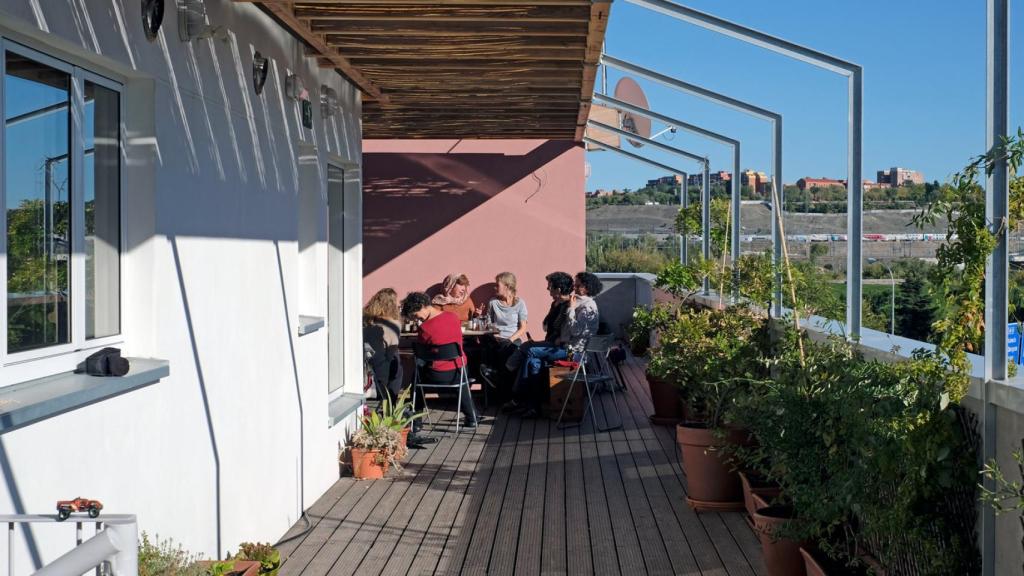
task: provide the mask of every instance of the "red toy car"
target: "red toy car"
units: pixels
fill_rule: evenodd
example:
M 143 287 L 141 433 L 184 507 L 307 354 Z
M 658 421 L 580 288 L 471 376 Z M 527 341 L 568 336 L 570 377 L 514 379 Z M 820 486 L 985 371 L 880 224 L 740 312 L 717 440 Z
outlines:
M 94 518 L 98 517 L 103 507 L 102 503 L 97 500 L 92 500 L 80 497 L 75 499 L 57 502 L 58 520 L 63 521 L 70 517 L 72 512 L 87 512 L 90 518 Z

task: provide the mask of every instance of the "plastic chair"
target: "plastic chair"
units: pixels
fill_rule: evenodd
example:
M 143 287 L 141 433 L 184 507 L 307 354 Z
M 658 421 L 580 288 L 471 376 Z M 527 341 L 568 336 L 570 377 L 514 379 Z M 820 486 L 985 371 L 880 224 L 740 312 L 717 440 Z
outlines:
M 613 377 L 608 373 L 588 377 L 587 367 L 590 354 L 603 354 L 606 359 L 611 343 L 611 335 L 600 335 L 588 338 L 584 344 L 583 351 L 576 353 L 572 359 L 578 363 L 573 375 L 568 392 L 562 406 L 556 425 L 557 429 L 564 429 L 581 425 L 589 412 L 595 431 L 604 432 L 622 428 L 623 422 L 615 396 L 615 387 L 611 387 L 612 397 L 612 404 L 615 406 L 619 421 L 618 425 L 601 427 L 598 424 L 593 403 L 593 394 L 592 385 L 597 382 L 603 381 Z M 563 424 L 565 411 L 571 399 L 576 383 L 582 379 L 587 398 L 583 416 L 580 423 L 571 422 Z
M 456 425 L 455 433 L 459 433 L 460 425 L 461 408 L 463 386 L 469 389 L 469 381 L 461 343 L 456 342 L 438 346 L 414 342 L 414 356 L 417 365 L 413 378 L 413 406 L 416 405 L 417 392 L 423 393 L 423 389 L 431 388 L 438 389 L 458 389 Z M 437 361 L 455 361 L 457 365 L 461 364 L 453 373 L 453 380 L 449 383 L 421 382 L 419 367 Z M 424 393 L 424 409 L 429 416 L 429 411 Z M 435 428 L 435 423 L 431 423 L 431 430 Z M 472 403 L 472 396 L 467 400 Z

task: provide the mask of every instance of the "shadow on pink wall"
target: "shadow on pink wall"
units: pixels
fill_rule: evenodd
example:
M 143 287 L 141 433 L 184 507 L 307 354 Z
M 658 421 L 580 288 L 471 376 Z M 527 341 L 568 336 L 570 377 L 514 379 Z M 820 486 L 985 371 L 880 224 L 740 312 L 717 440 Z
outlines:
M 364 224 L 363 235 L 365 243 L 376 242 L 381 243 L 364 252 L 364 274 L 368 275 L 406 251 L 518 182 L 529 176 L 575 146 L 570 142 L 546 141 L 521 157 L 497 153 L 419 154 L 363 153 Z

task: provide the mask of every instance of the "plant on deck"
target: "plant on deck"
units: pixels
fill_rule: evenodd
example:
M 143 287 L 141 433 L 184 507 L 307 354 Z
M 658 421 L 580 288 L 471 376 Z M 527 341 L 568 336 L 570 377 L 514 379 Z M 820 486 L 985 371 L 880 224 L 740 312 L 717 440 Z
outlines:
M 401 469 L 400 461 L 404 454 L 404 450 L 401 446 L 401 439 L 399 431 L 392 427 L 393 423 L 388 421 L 380 413 L 372 412 L 363 418 L 360 427 L 353 435 L 350 441 L 351 448 L 374 452 L 374 462 L 379 465 L 389 465 Z

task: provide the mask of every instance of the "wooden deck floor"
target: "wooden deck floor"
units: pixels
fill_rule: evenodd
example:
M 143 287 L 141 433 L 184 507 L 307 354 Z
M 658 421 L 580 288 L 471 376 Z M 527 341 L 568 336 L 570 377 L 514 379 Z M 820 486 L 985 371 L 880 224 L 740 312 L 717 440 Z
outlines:
M 590 425 L 559 431 L 553 422 L 498 415 L 471 432 L 449 435 L 426 448 L 412 451 L 404 470 L 377 481 L 340 480 L 308 511 L 312 526 L 300 522 L 283 537 L 279 547 L 285 560 L 280 575 L 525 574 L 593 574 L 764 575 L 759 544 L 740 513 L 695 513 L 684 503 L 685 480 L 678 462 L 673 429 L 649 425 L 647 415 L 653 410 L 641 365 L 631 361 L 620 370 L 628 391 L 616 395 L 615 406 L 607 393 L 599 395 L 598 421 L 622 415 L 623 429 L 596 434 Z

